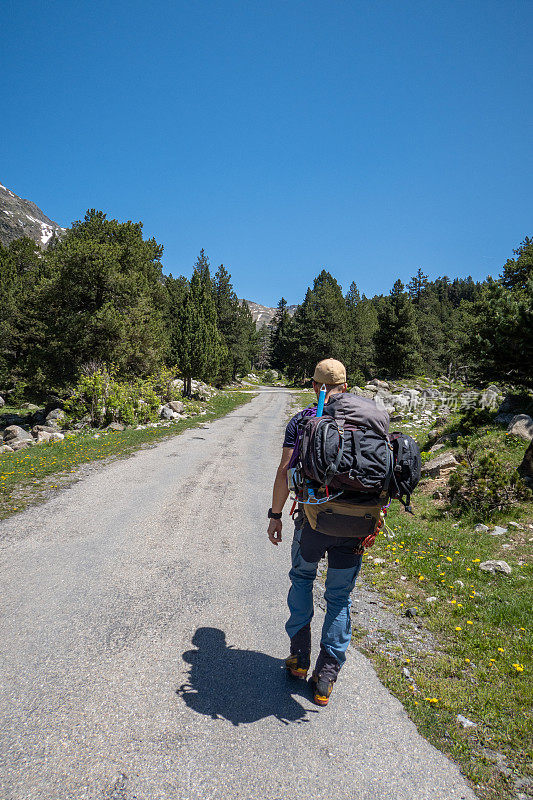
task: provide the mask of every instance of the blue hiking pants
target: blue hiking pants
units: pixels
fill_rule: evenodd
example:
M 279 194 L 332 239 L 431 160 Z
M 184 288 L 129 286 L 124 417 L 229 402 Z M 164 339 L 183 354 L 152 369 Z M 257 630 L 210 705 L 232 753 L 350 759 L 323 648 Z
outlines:
M 328 566 L 325 587 L 325 598 L 327 609 L 322 629 L 321 646 L 342 666 L 346 658 L 346 651 L 351 639 L 350 596 L 353 589 L 361 566 L 362 556 L 353 552 L 358 541 L 353 538 L 335 537 L 314 531 L 306 520 L 302 528 L 295 528 L 291 552 L 292 566 L 289 574 L 291 585 L 288 596 L 290 615 L 285 627 L 291 640 L 302 628 L 310 623 L 314 613 L 313 598 L 313 585 L 317 572 L 318 563 L 327 551 L 328 557 Z

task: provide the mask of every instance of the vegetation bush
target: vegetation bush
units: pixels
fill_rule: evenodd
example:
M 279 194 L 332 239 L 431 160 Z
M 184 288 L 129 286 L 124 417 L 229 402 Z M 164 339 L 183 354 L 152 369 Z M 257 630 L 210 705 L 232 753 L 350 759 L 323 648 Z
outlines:
M 458 442 L 463 448 L 461 463 L 457 470 L 449 478 L 451 506 L 458 516 L 466 514 L 480 521 L 491 521 L 498 512 L 507 511 L 522 500 L 529 500 L 533 495 L 515 469 L 510 469 L 501 456 L 493 449 L 483 450 L 474 447 L 463 439 Z
M 268 385 L 273 384 L 278 380 L 278 376 L 271 370 L 267 370 L 264 372 L 263 379 L 264 383 Z
M 111 371 L 101 368 L 88 375 L 82 375 L 64 405 L 69 421 L 78 420 L 89 415 L 92 426 L 100 426 L 114 422 L 120 422 L 131 425 L 136 423 L 157 420 L 160 400 L 149 379 L 137 381 L 133 383 L 118 380 Z

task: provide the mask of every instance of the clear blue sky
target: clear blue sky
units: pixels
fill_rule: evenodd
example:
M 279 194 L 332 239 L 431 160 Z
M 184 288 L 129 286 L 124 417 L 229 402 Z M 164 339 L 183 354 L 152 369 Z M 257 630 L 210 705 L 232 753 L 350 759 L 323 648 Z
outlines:
M 90 0 L 4 0 L 1 11 L 0 98 L 2 110 L 0 180 L 19 195 L 34 200 L 54 221 L 67 226 L 93 206 L 118 219 L 143 220 L 145 233 L 165 245 L 164 272 L 188 275 L 202 246 L 215 267 L 222 261 L 231 272 L 238 295 L 273 306 L 282 294 L 294 304 L 323 266 L 330 270 L 346 290 L 353 279 L 366 294 L 387 292 L 397 277 L 407 281 L 420 265 L 432 277 L 496 274 L 525 235 L 533 235 L 532 171 L 533 105 L 531 48 L 532 0 L 386 0 L 151 0 Z

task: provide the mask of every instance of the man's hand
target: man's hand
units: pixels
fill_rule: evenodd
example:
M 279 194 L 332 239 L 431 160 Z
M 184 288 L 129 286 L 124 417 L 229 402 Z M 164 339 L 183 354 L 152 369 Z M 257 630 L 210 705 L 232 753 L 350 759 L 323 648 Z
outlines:
M 271 519 L 269 522 L 268 531 L 268 536 L 270 540 L 273 544 L 277 546 L 282 540 L 282 520 Z

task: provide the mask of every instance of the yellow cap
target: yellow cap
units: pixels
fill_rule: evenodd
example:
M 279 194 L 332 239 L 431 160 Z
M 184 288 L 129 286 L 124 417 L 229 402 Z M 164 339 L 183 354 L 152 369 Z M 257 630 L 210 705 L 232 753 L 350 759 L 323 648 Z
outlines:
M 333 359 L 324 359 L 317 364 L 314 372 L 313 379 L 316 383 L 323 384 L 336 385 L 346 383 L 346 371 L 345 367 L 340 361 Z

